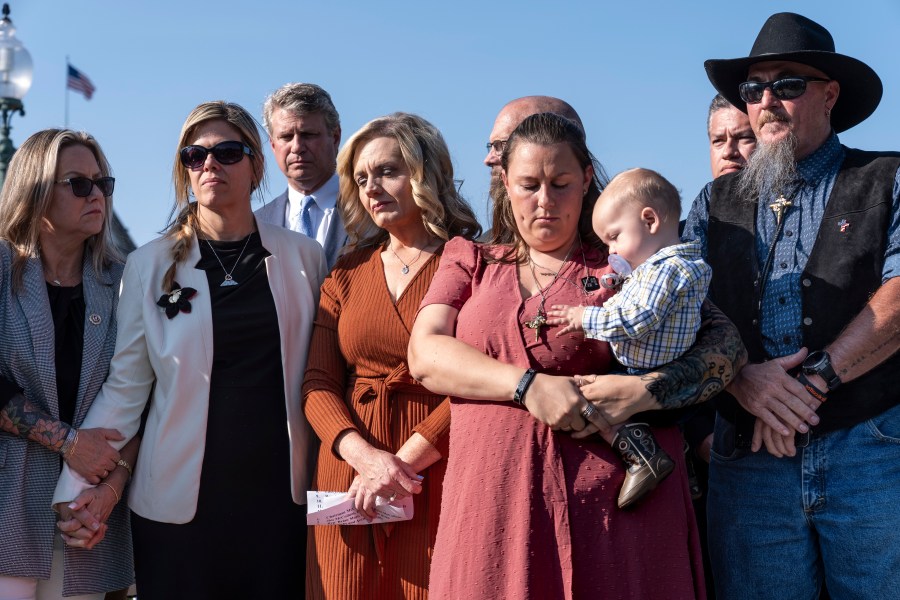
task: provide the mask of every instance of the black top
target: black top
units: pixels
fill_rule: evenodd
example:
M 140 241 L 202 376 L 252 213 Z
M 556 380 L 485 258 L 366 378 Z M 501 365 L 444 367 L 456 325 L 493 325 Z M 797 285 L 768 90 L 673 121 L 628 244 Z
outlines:
M 72 424 L 74 417 L 83 357 L 85 303 L 82 283 L 72 287 L 61 287 L 47 283 L 48 297 L 54 324 L 56 376 L 59 419 L 65 423 Z
M 290 459 L 278 317 L 264 262 L 270 254 L 261 244 L 258 233 L 236 242 L 199 242 L 202 257 L 195 266 L 206 271 L 212 311 L 213 354 L 205 444 L 196 514 L 188 524 L 159 523 L 132 514 L 137 575 L 141 582 L 141 597 L 149 599 L 232 597 L 265 598 L 303 598 L 304 578 L 296 576 L 297 565 L 305 565 L 305 507 L 292 503 Z M 248 515 L 265 528 L 232 526 L 246 520 Z M 237 285 L 220 286 L 228 271 Z M 204 352 L 200 341 L 196 351 Z M 171 323 L 177 327 L 180 317 Z
M 201 504 L 207 499 L 221 500 L 222 495 L 246 492 L 256 486 L 236 485 L 235 473 L 254 473 L 254 484 L 279 492 L 290 499 L 290 468 L 278 319 L 264 261 L 271 254 L 262 246 L 258 232 L 237 242 L 200 241 L 201 259 L 196 266 L 206 271 L 211 297 L 213 334 L 213 360 L 206 448 L 201 478 Z M 227 269 L 237 285 L 222 286 Z

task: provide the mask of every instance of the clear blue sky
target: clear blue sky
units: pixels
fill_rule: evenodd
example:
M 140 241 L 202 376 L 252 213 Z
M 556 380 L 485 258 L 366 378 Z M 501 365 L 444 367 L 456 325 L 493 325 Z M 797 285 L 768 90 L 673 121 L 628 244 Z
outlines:
M 25 99 L 26 117 L 14 117 L 12 136 L 16 146 L 35 130 L 64 124 L 65 56 L 98 87 L 92 101 L 71 93 L 69 126 L 94 133 L 107 153 L 117 179 L 115 209 L 139 245 L 150 240 L 164 227 L 173 200 L 171 169 L 181 123 L 192 108 L 205 100 L 223 99 L 240 103 L 259 119 L 264 96 L 287 81 L 315 82 L 329 90 L 341 115 L 345 139 L 371 118 L 398 110 L 420 113 L 442 130 L 451 149 L 458 179 L 465 179 L 462 191 L 485 225 L 488 172 L 481 162 L 494 117 L 505 101 L 528 94 L 554 95 L 570 101 L 585 121 L 589 145 L 611 175 L 636 165 L 659 170 L 682 191 L 684 211 L 709 178 L 705 115 L 713 90 L 701 65 L 706 58 L 733 58 L 747 55 L 759 29 L 770 14 L 784 10 L 799 12 L 823 24 L 835 37 L 838 51 L 866 61 L 882 78 L 886 90 L 879 109 L 867 121 L 840 136 L 845 144 L 867 149 L 900 150 L 900 61 L 897 57 L 900 5 L 897 0 L 860 0 L 851 3 L 822 0 L 734 2 L 611 1 L 545 2 L 494 0 L 444 2 L 281 1 L 155 2 L 107 1 L 45 2 L 13 0 L 11 17 L 34 62 L 34 84 Z M 287 187 L 270 153 L 266 156 L 270 198 Z

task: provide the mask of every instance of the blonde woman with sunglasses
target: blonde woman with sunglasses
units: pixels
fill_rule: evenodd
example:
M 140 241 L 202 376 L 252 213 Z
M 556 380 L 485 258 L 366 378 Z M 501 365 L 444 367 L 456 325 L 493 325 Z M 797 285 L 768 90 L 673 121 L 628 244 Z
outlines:
M 182 128 L 172 171 L 176 198 L 173 220 L 163 236 L 131 254 L 125 268 L 119 307 L 119 336 L 108 379 L 86 420 L 93 425 L 117 428 L 128 438 L 136 433 L 146 412 L 141 450 L 128 500 L 132 512 L 137 586 L 141 600 L 220 597 L 241 598 L 285 598 L 302 596 L 304 579 L 295 569 L 305 561 L 305 494 L 309 488 L 312 433 L 300 407 L 300 389 L 321 281 L 327 272 L 323 251 L 314 240 L 284 228 L 255 221 L 250 200 L 264 178 L 264 164 L 259 133 L 252 117 L 240 105 L 223 102 L 207 102 L 192 110 Z M 83 490 L 86 482 L 66 468 L 56 490 L 54 502 L 67 503 Z
M 49 129 L 33 134 L 13 156 L 0 199 L 0 533 L 0 599 L 102 598 L 106 591 L 124 588 L 133 582 L 127 509 L 120 501 L 137 451 L 137 439 L 119 451 L 108 442 L 123 440 L 115 428 L 87 428 L 83 422 L 108 372 L 116 337 L 115 309 L 123 262 L 110 237 L 114 181 L 102 149 L 91 135 L 63 129 Z M 62 540 L 79 523 L 67 520 L 57 524 L 49 503 L 62 464 L 91 484 L 98 484 L 81 499 L 91 498 L 98 517 L 96 547 L 90 551 L 65 547 Z

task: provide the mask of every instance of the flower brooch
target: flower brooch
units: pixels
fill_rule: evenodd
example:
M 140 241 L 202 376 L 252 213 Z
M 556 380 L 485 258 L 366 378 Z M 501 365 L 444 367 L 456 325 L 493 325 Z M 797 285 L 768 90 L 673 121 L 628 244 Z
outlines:
M 159 306 L 164 308 L 167 318 L 171 320 L 180 312 L 191 313 L 191 305 L 189 301 L 197 292 L 197 290 L 189 287 L 185 288 L 181 288 L 177 282 L 173 282 L 174 289 L 168 294 L 163 294 L 156 303 Z

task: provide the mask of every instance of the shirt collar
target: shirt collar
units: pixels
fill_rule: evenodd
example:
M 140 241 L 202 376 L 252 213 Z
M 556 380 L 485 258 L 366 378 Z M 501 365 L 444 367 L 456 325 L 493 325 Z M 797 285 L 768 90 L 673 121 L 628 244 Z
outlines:
M 335 172 L 329 180 L 313 193 L 308 195 L 315 199 L 315 204 L 320 210 L 335 209 L 339 188 L 339 178 Z M 303 199 L 307 196 L 289 186 L 288 189 L 288 200 L 291 207 L 291 211 L 299 212 L 302 206 Z
M 844 150 L 838 138 L 837 134 L 833 132 L 820 147 L 811 154 L 797 163 L 797 172 L 807 185 L 817 186 L 821 180 L 838 169 L 844 158 Z

